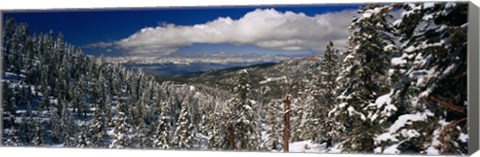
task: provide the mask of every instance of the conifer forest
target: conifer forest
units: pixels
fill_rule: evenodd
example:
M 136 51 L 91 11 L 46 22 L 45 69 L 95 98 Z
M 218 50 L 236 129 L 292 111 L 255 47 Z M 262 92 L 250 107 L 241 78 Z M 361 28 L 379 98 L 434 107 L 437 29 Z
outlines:
M 2 59 L 1 96 L 2 146 L 66 147 L 87 148 L 231 151 L 341 153 L 420 154 L 468 154 L 467 91 L 467 53 L 468 3 L 458 2 L 437 2 L 433 3 L 365 4 L 358 8 L 354 17 L 350 18 L 346 48 L 340 48 L 337 42 L 329 41 L 321 54 L 269 64 L 263 64 L 212 71 L 171 79 L 161 78 L 142 69 L 132 69 L 121 63 L 111 61 L 108 56 L 89 56 L 78 46 L 66 42 L 62 32 L 32 32 L 27 23 L 16 22 L 14 18 L 4 17 L 2 31 Z

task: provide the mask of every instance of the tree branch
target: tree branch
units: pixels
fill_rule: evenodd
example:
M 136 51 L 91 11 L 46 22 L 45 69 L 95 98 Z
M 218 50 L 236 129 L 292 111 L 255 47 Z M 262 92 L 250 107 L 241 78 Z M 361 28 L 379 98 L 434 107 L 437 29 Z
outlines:
M 440 107 L 444 108 L 460 113 L 465 114 L 465 109 L 454 104 L 446 101 L 447 100 L 443 100 L 438 97 L 434 96 L 430 96 L 429 99 L 436 102 Z

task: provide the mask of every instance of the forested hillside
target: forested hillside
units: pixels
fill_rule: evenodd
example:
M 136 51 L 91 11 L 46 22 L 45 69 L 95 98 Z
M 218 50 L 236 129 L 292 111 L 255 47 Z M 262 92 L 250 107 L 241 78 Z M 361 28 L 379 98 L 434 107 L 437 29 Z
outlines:
M 121 65 L 106 63 L 103 57 L 95 58 L 84 55 L 80 50 L 71 45 L 64 43 L 61 34 L 56 35 L 52 33 L 28 36 L 26 24 L 16 24 L 13 19 L 7 19 L 5 33 L 4 69 L 2 82 L 3 88 L 3 128 L 4 144 L 16 146 L 30 146 L 41 145 L 50 146 L 59 144 L 66 147 L 107 147 L 120 148 L 124 147 L 143 148 L 152 148 L 156 139 L 165 138 L 173 140 L 176 129 L 184 127 L 177 124 L 186 125 L 195 125 L 196 131 L 201 117 L 199 108 L 211 108 L 228 96 L 226 92 L 206 87 L 197 89 L 192 86 L 164 82 L 160 83 L 155 81 L 154 77 L 140 71 L 136 72 L 127 70 Z M 179 121 L 180 109 L 193 113 L 190 120 L 185 124 Z M 170 126 L 169 130 L 164 130 L 160 124 L 165 124 Z M 202 93 L 210 93 L 215 95 L 207 95 Z M 161 116 L 169 118 L 163 120 Z M 177 146 L 181 148 L 186 146 Z
M 467 21 L 468 3 L 443 3 L 372 4 L 361 7 L 349 26 L 348 46 L 346 50 L 338 50 L 332 41 L 326 46 L 321 58 L 316 56 L 277 63 L 209 72 L 172 81 L 163 81 L 141 70 L 129 70 L 120 64 L 106 62 L 103 56 L 97 58 L 83 54 L 82 50 L 65 42 L 61 33 L 29 33 L 27 24 L 16 23 L 13 19 L 7 18 L 3 32 L 2 110 L 3 126 L 3 145 L 14 146 L 172 149 L 261 151 L 377 153 L 397 154 L 404 153 L 445 154 L 464 154 L 468 153 L 467 110 Z M 402 16 L 394 18 L 393 14 L 399 12 Z

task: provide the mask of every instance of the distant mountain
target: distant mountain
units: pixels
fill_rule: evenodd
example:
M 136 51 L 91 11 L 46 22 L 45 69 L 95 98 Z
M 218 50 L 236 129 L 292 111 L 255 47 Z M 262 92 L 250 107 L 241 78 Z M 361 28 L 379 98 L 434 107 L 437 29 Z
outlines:
M 182 64 L 166 63 L 161 64 L 122 64 L 127 68 L 132 70 L 136 70 L 141 69 L 145 72 L 161 77 L 179 77 L 202 73 L 212 71 L 231 68 L 240 67 L 244 67 L 249 66 L 253 64 L 264 64 L 262 63 L 231 63 L 227 64 L 211 63 L 198 63 Z
M 170 64 L 182 64 L 186 65 L 193 64 L 201 64 L 199 63 L 208 64 L 225 64 L 223 65 L 232 64 L 253 64 L 269 62 L 279 62 L 285 60 L 306 57 L 302 54 L 292 55 L 285 55 L 275 54 L 277 55 L 269 54 L 247 54 L 241 55 L 225 53 L 214 53 L 212 54 L 203 54 L 171 56 L 133 56 L 111 57 L 105 57 L 107 62 L 123 64 L 136 65 L 147 65 Z

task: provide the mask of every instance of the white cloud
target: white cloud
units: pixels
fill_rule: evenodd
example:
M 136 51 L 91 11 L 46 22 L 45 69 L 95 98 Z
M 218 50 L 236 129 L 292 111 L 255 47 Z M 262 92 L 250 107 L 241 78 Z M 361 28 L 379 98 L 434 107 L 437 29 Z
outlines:
M 356 13 L 355 9 L 310 16 L 301 13 L 289 12 L 280 12 L 273 9 L 257 9 L 246 14 L 238 20 L 234 20 L 229 17 L 219 17 L 218 19 L 201 24 L 190 26 L 179 26 L 171 24 L 167 24 L 155 27 L 149 27 L 142 29 L 126 38 L 113 43 L 116 47 L 127 51 L 134 55 L 147 55 L 168 54 L 177 51 L 179 48 L 189 46 L 195 43 L 200 43 L 217 44 L 221 43 L 236 44 L 249 44 L 264 48 L 276 50 L 309 50 L 314 51 L 323 49 L 330 39 L 339 47 L 346 46 L 346 41 L 348 34 L 347 30 L 352 18 Z

